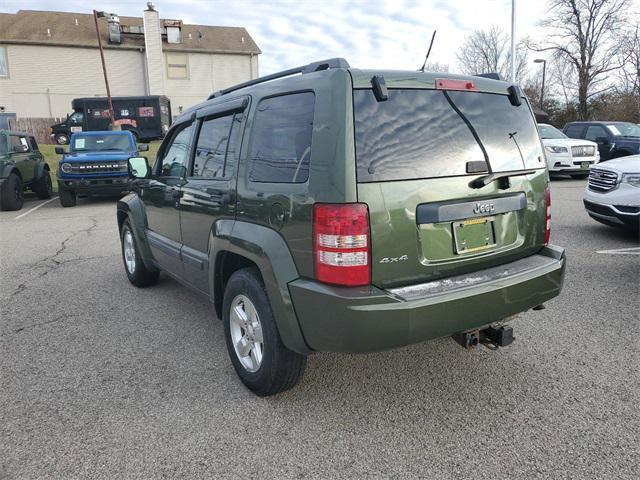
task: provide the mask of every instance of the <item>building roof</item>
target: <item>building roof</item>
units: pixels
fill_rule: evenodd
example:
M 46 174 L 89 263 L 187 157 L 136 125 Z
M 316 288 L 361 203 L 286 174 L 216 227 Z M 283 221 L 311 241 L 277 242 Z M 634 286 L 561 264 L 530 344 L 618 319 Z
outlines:
M 0 43 L 82 47 L 97 48 L 98 44 L 93 14 L 27 10 L 20 10 L 14 14 L 0 13 Z M 231 27 L 183 24 L 181 32 L 181 44 L 163 42 L 163 50 L 170 51 L 218 53 L 258 54 L 262 52 L 244 27 Z M 144 35 L 122 33 L 122 44 L 111 44 L 108 40 L 108 25 L 105 18 L 98 20 L 103 47 L 117 49 L 137 49 L 144 48 Z M 143 26 L 142 17 L 120 17 L 120 25 Z M 161 26 L 165 19 L 161 19 Z

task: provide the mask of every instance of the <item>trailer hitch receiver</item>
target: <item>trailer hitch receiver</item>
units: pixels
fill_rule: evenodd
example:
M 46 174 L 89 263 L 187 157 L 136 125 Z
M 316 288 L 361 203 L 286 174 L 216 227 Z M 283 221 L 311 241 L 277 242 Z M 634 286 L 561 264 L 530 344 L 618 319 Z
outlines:
M 514 342 L 513 327 L 502 325 L 504 326 L 491 326 L 487 328 L 455 333 L 452 338 L 464 348 L 469 349 L 481 344 L 489 348 L 494 350 L 500 347 L 505 347 Z

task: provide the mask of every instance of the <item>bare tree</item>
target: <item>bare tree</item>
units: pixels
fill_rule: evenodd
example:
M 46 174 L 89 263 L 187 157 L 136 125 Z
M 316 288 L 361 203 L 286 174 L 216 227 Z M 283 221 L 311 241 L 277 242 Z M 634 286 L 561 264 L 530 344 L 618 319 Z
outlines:
M 444 64 L 439 62 L 430 62 L 425 64 L 425 71 L 430 72 L 448 72 L 450 71 L 449 66 L 448 64 Z
M 550 0 L 548 17 L 541 24 L 550 31 L 546 41 L 542 45 L 528 44 L 535 51 L 551 51 L 556 60 L 569 66 L 575 77 L 574 87 L 577 92 L 578 102 L 578 114 L 580 118 L 587 119 L 589 114 L 589 99 L 611 88 L 607 83 L 609 73 L 621 67 L 618 54 L 621 48 L 620 42 L 616 38 L 624 23 L 625 8 L 630 4 L 629 0 Z
M 632 93 L 636 95 L 640 95 L 640 23 L 630 28 L 623 36 L 621 42 L 621 50 L 619 55 L 622 66 L 619 75 L 621 82 L 621 90 Z
M 510 38 L 499 26 L 494 25 L 486 30 L 476 30 L 466 37 L 461 49 L 456 56 L 463 73 L 472 74 L 491 72 L 499 73 L 502 77 L 507 78 L 510 70 L 511 61 Z M 527 53 L 525 48 L 518 48 L 516 56 L 516 77 L 520 82 L 526 73 L 527 61 Z

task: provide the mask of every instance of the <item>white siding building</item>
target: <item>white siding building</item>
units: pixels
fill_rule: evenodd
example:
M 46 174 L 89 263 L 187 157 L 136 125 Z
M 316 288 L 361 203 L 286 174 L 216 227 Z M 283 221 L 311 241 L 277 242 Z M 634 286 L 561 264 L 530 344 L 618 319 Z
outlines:
M 174 115 L 181 110 L 204 100 L 213 91 L 258 77 L 258 57 L 260 50 L 244 28 L 187 25 L 178 20 L 161 20 L 157 11 L 151 6 L 143 12 L 143 18 L 120 17 L 118 23 L 112 22 L 120 33 L 110 36 L 107 19 L 98 19 L 112 96 L 145 95 L 165 95 L 170 98 Z M 62 117 L 71 112 L 71 100 L 78 97 L 105 96 L 106 92 L 98 48 L 93 16 L 84 14 L 20 10 L 15 14 L 0 14 L 0 111 L 16 113 L 19 118 L 40 117 Z

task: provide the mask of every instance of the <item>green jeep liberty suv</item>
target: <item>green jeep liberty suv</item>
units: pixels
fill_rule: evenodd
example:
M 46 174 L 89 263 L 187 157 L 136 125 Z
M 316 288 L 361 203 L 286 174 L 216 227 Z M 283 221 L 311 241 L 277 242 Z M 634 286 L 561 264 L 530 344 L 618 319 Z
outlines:
M 498 323 L 559 295 L 565 272 L 565 250 L 549 244 L 550 213 L 549 180 L 543 151 L 530 105 L 517 86 L 486 77 L 400 71 L 353 70 L 344 59 L 331 59 L 278 73 L 216 92 L 205 102 L 181 114 L 161 146 L 153 169 L 143 156 L 128 159 L 135 191 L 119 201 L 117 211 L 125 270 L 130 282 L 141 288 L 156 283 L 160 269 L 209 298 L 223 324 L 230 359 L 243 383 L 257 395 L 271 395 L 292 387 L 303 374 L 307 355 L 316 351 L 365 352 L 388 349 L 450 335 L 467 347 L 480 343 L 503 347 L 513 340 L 511 328 Z

